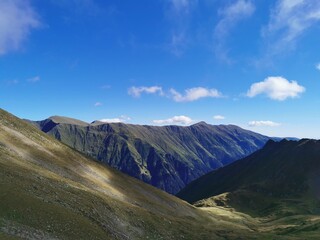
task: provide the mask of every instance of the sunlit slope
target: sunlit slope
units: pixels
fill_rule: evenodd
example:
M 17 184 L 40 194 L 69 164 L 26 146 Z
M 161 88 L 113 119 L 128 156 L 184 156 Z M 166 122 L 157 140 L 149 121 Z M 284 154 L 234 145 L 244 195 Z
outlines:
M 63 117 L 52 117 L 43 121 L 34 122 L 41 130 L 51 135 L 71 147 L 104 163 L 145 182 L 171 193 L 176 193 L 188 183 L 210 171 L 248 155 L 262 147 L 269 138 L 253 132 L 245 130 L 233 125 L 221 125 L 217 126 L 211 125 L 201 122 L 188 127 L 174 126 L 165 126 L 161 127 L 153 126 L 147 126 L 117 123 L 106 124 L 101 122 L 95 122 L 91 124 L 86 124 L 77 120 Z

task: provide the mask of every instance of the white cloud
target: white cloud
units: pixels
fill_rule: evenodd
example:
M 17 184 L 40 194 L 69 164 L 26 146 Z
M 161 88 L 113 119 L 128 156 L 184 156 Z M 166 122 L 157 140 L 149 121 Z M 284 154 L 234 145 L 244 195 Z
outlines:
M 165 47 L 167 49 L 173 54 L 179 58 L 184 53 L 187 48 L 189 43 L 192 41 L 193 37 L 190 33 L 190 26 L 191 18 L 193 11 L 198 5 L 198 0 L 168 0 L 168 8 L 166 12 L 166 18 L 170 21 L 171 31 L 170 35 L 167 41 L 168 41 Z
M 219 58 L 228 62 L 230 61 L 227 55 L 227 52 L 225 48 L 225 39 L 229 34 L 231 30 L 235 27 L 237 23 L 243 19 L 250 17 L 255 11 L 255 7 L 251 0 L 239 0 L 234 2 L 223 9 L 219 9 L 220 20 L 216 26 L 214 30 L 215 46 L 214 45 L 215 51 Z
M 100 102 L 97 102 L 93 105 L 96 107 L 97 107 L 104 105 Z
M 320 63 L 317 63 L 316 65 L 316 69 L 320 71 Z
M 211 97 L 212 98 L 217 98 L 222 97 L 222 95 L 218 90 L 214 89 L 209 89 L 201 87 L 196 87 L 194 88 L 186 89 L 185 92 L 185 94 L 183 95 L 175 90 L 176 89 L 170 89 L 170 92 L 174 101 L 179 102 L 188 102 L 197 100 L 201 98 Z
M 190 4 L 189 0 L 171 0 L 172 7 L 178 12 L 184 11 L 182 12 L 188 11 L 189 6 Z
M 41 80 L 40 76 L 37 76 L 27 79 L 28 82 L 33 83 L 39 82 Z
M 122 123 L 130 121 L 131 119 L 130 117 L 122 115 L 123 116 L 121 116 L 117 118 L 103 119 L 99 120 L 100 122 L 109 123 Z
M 36 13 L 30 5 L 28 0 L 1 0 L 0 3 L 1 14 L 0 15 L 0 55 L 3 55 L 11 51 L 18 50 L 31 32 L 31 30 L 40 26 L 40 23 Z
M 185 34 L 185 31 L 181 31 L 179 32 L 173 32 L 171 38 L 170 46 L 170 50 L 174 55 L 178 57 L 182 55 L 184 51 L 187 44 L 187 38 Z
M 291 82 L 284 78 L 279 76 L 277 77 L 269 77 L 264 80 L 265 81 L 255 83 L 251 85 L 250 89 L 248 90 L 247 95 L 249 97 L 254 97 L 257 95 L 261 94 L 265 94 L 270 98 L 274 100 L 277 100 L 282 101 L 287 99 L 288 98 L 294 98 L 299 97 L 299 95 L 305 91 L 305 88 L 297 83 L 296 81 L 291 81 Z
M 281 125 L 282 124 L 278 123 L 272 121 L 251 121 L 247 124 L 251 127 L 261 127 L 265 126 L 270 127 L 276 127 Z
M 185 116 L 181 115 L 182 116 L 175 116 L 171 118 L 162 120 L 153 120 L 153 123 L 161 125 L 168 124 L 180 124 L 187 125 L 192 123 L 194 121 L 189 117 Z
M 134 97 L 140 97 L 142 93 L 152 94 L 156 94 L 163 95 L 163 92 L 162 87 L 158 86 L 144 87 L 146 86 L 138 87 L 132 86 L 134 87 L 129 88 L 128 93 L 128 94 L 133 96 Z
M 224 120 L 225 118 L 225 116 L 219 115 L 215 115 L 213 118 L 216 120 Z
M 269 40 L 270 46 L 268 50 L 270 53 L 270 49 L 272 54 L 276 54 L 288 49 L 292 49 L 294 47 L 297 40 L 308 29 L 313 26 L 320 21 L 320 1 L 300 0 L 278 0 L 276 4 L 272 10 L 271 9 L 269 24 L 263 29 L 262 33 L 265 38 Z

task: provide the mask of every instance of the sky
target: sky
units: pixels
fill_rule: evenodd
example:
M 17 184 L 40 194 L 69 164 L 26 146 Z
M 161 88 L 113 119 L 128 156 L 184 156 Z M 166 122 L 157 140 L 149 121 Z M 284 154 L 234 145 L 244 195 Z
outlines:
M 320 0 L 131 0 L 0 0 L 0 107 L 22 118 L 34 120 L 41 120 L 54 115 L 67 116 L 89 122 L 96 120 L 154 125 L 189 125 L 201 121 L 211 124 L 232 124 L 270 136 L 309 138 L 320 138 Z

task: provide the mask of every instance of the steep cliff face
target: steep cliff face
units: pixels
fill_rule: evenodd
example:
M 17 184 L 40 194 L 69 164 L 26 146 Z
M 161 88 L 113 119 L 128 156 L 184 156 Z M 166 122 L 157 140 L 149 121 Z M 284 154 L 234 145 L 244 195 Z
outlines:
M 216 169 L 250 154 L 259 149 L 268 141 L 268 137 L 249 131 L 233 125 L 221 125 L 217 126 L 211 125 L 201 122 L 188 127 L 172 126 L 167 126 L 161 127 L 155 126 L 135 125 L 119 123 L 104 124 L 97 122 L 91 124 L 87 124 L 79 121 L 61 117 L 53 117 L 42 121 L 32 123 L 40 128 L 40 129 L 71 147 L 87 155 L 154 186 L 164 190 L 170 193 L 175 193 L 182 189 L 186 184 L 212 170 Z

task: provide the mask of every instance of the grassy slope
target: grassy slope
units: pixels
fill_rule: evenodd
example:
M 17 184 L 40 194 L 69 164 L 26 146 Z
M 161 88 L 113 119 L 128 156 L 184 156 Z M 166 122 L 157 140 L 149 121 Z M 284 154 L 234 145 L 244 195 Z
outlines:
M 253 225 L 244 216 L 239 218 L 237 213 L 229 213 L 225 216 L 221 217 L 213 212 L 198 209 L 168 194 L 91 160 L 74 151 L 28 124 L 1 110 L 0 111 L 0 239 L 7 239 L 21 238 L 26 239 L 191 239 L 236 239 L 239 235 L 246 239 L 269 239 L 269 233 L 261 234 L 251 230 L 252 226 L 243 225 L 244 220 Z
M 270 141 L 263 149 L 247 157 L 221 169 L 208 174 L 193 182 L 180 192 L 178 196 L 200 207 L 222 206 L 240 212 L 248 214 L 261 220 L 261 225 L 258 227 L 259 231 L 270 230 L 286 236 L 293 236 L 309 238 L 320 238 L 320 219 L 319 215 L 320 211 L 319 191 L 320 169 L 320 141 L 303 139 L 299 141 L 288 141 L 284 140 L 278 143 Z
M 185 186 L 186 184 L 208 172 L 231 162 L 249 154 L 263 146 L 269 138 L 259 134 L 248 131 L 232 125 L 224 126 L 216 126 L 200 123 L 188 127 L 170 126 L 160 127 L 135 125 L 118 123 L 108 124 L 100 124 L 96 123 L 89 126 L 69 124 L 74 121 L 56 117 L 52 119 L 55 123 L 46 120 L 38 123 L 42 129 L 71 147 L 130 175 L 170 193 L 175 193 Z

